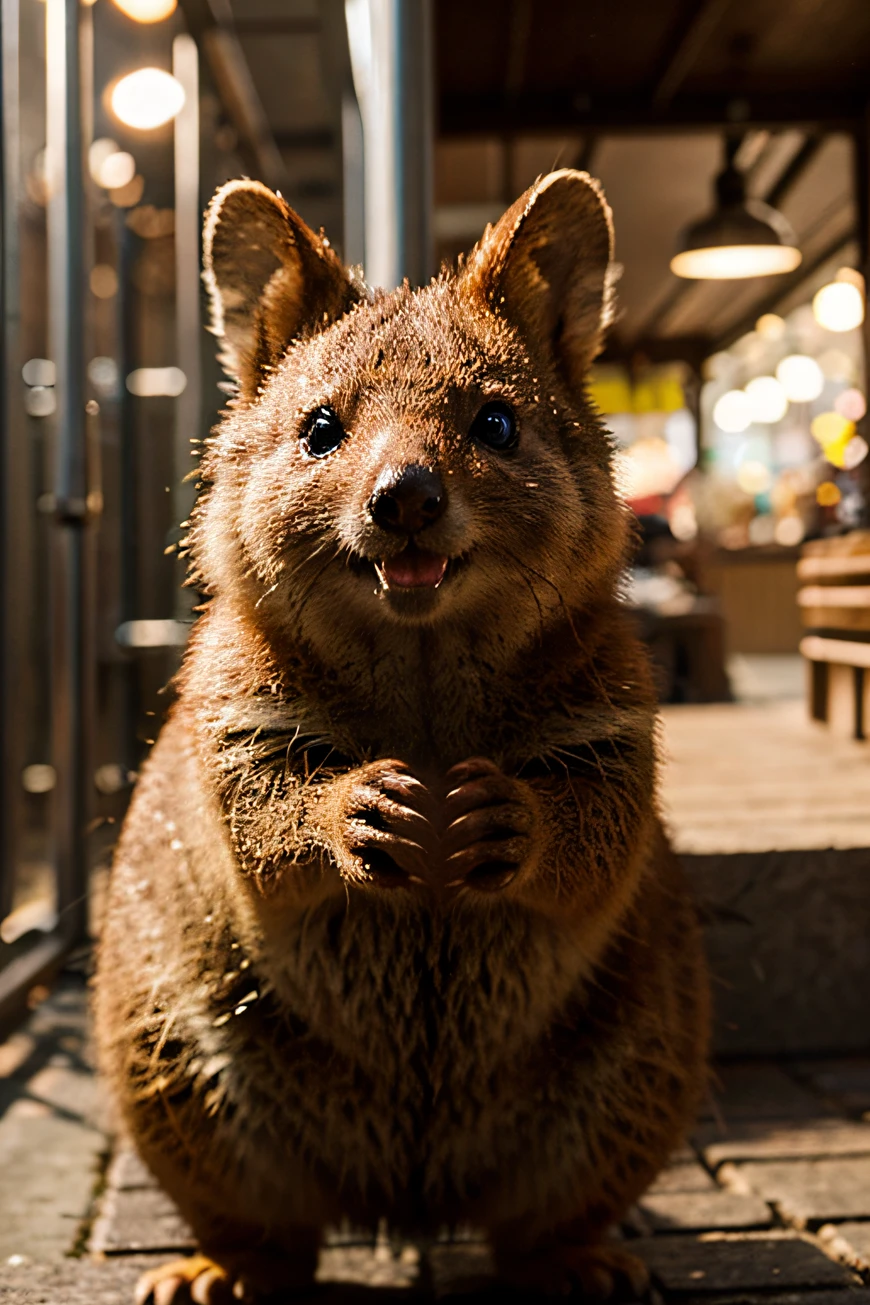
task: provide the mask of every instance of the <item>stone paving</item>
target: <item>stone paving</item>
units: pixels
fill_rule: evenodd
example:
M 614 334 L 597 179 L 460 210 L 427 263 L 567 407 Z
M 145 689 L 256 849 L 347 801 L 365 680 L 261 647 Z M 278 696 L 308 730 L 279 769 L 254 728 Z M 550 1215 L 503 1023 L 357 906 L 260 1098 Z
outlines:
M 761 1060 L 723 1063 L 692 1136 L 630 1214 L 620 1234 L 650 1264 L 654 1305 L 870 1305 L 870 1056 L 844 1059 Z M 0 1044 L 0 1305 L 128 1305 L 138 1273 L 167 1255 L 193 1247 L 188 1229 L 133 1153 L 112 1141 L 111 1122 L 93 1069 L 87 1037 L 86 986 L 83 976 L 68 972 L 22 1029 Z M 320 1256 L 319 1285 L 309 1297 L 328 1305 L 516 1300 L 494 1283 L 487 1246 L 476 1236 L 424 1245 L 396 1244 L 382 1230 L 374 1241 L 336 1229 Z

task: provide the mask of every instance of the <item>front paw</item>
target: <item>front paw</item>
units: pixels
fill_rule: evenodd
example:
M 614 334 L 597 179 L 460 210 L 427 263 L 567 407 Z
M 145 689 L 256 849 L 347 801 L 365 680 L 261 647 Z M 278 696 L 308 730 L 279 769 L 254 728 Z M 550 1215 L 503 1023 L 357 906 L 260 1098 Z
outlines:
M 376 883 L 384 888 L 426 882 L 436 839 L 434 832 L 435 804 L 426 786 L 399 760 L 389 759 L 370 763 L 346 776 L 340 791 L 334 834 L 339 867 L 350 880 Z
M 452 885 L 465 884 L 479 891 L 496 891 L 507 886 L 532 859 L 537 825 L 537 813 L 532 792 L 527 784 L 504 773 L 494 763 L 483 758 L 472 758 L 453 767 L 447 774 L 448 792 L 444 809 L 446 828 L 444 846 L 447 882 Z

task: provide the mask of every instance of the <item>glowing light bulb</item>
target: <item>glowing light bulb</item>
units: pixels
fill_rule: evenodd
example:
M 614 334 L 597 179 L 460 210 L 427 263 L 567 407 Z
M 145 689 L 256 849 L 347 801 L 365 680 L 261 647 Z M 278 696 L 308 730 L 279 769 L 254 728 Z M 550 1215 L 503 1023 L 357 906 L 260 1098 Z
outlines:
M 148 24 L 161 21 L 172 15 L 177 7 L 177 0 L 114 0 L 116 7 L 127 16 L 137 22 Z
M 731 390 L 722 395 L 716 403 L 713 412 L 713 418 L 717 426 L 726 433 L 739 433 L 747 429 L 752 420 L 752 415 L 750 401 L 745 392 L 741 390 Z
M 825 329 L 832 332 L 841 333 L 857 328 L 864 321 L 864 301 L 861 292 L 856 285 L 848 281 L 835 281 L 821 288 L 813 298 L 813 312 L 817 322 Z
M 810 402 L 820 395 L 824 386 L 824 375 L 818 363 L 807 355 L 794 354 L 786 357 L 777 365 L 776 376 L 790 402 Z
M 752 379 L 745 387 L 745 392 L 749 401 L 752 421 L 768 424 L 779 422 L 785 414 L 788 407 L 788 399 L 782 384 L 772 376 L 763 376 Z
M 127 126 L 140 130 L 152 130 L 172 120 L 180 111 L 184 104 L 185 97 L 183 88 L 176 78 L 162 70 L 150 67 L 138 70 L 122 78 L 115 86 L 111 94 L 111 107 L 117 118 Z
M 688 250 L 679 253 L 671 259 L 670 268 L 676 275 L 692 279 L 741 279 L 790 272 L 801 263 L 801 253 L 799 249 L 785 245 L 763 244 L 750 245 L 715 246 Z

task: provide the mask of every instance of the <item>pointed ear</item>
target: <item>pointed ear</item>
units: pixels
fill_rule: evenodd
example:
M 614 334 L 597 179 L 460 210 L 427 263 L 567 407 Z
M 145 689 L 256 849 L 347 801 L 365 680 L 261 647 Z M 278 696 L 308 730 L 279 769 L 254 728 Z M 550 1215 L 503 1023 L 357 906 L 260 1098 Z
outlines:
M 247 180 L 230 181 L 216 192 L 207 212 L 204 231 L 204 279 L 210 299 L 212 331 L 220 340 L 219 358 L 226 372 L 238 382 L 242 401 L 252 401 L 267 369 L 277 363 L 293 340 L 342 316 L 361 296 L 326 240 L 316 235 L 282 199 L 260 183 Z
M 516 325 L 532 345 L 551 349 L 573 386 L 579 386 L 591 361 L 601 351 L 605 331 L 612 318 L 614 273 L 612 216 L 599 184 L 586 173 L 566 169 L 546 175 L 524 194 L 483 237 L 469 258 L 462 276 L 486 299 L 492 309 Z

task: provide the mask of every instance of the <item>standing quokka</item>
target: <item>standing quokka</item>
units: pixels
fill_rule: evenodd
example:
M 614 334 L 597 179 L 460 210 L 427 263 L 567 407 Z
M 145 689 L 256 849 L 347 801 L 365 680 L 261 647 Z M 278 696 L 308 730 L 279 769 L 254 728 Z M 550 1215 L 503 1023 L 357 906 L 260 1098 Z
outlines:
M 202 458 L 203 489 L 191 529 L 193 580 L 210 596 L 187 649 L 175 705 L 140 780 L 117 852 L 96 988 L 99 1043 L 127 1128 L 143 1158 L 194 1228 L 202 1254 L 145 1275 L 138 1298 L 162 1304 L 258 1298 L 311 1283 L 323 1229 L 343 1216 L 371 1227 L 380 1217 L 411 1234 L 463 1223 L 486 1229 L 504 1281 L 556 1294 L 644 1287 L 643 1265 L 604 1235 L 649 1183 L 690 1122 L 705 1076 L 708 994 L 695 914 L 655 810 L 654 696 L 649 667 L 616 594 L 627 553 L 628 513 L 613 492 L 610 441 L 583 387 L 611 311 L 612 226 L 600 188 L 585 174 L 565 169 L 541 179 L 485 235 L 466 261 L 418 291 L 370 292 L 276 194 L 248 180 L 222 187 L 205 223 L 205 271 L 223 363 L 239 389 Z

